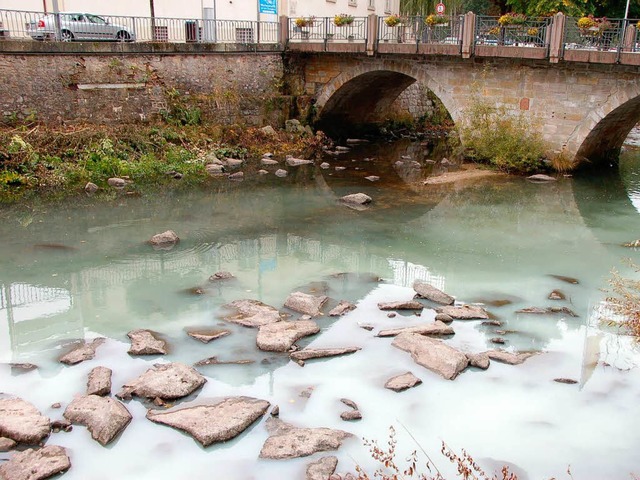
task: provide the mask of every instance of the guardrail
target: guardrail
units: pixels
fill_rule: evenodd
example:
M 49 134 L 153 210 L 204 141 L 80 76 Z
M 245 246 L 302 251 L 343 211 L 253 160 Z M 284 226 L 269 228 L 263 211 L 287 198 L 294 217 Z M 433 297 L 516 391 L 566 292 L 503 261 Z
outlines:
M 567 17 L 566 21 L 564 43 L 565 49 L 595 50 L 598 51 L 616 51 L 623 47 L 626 28 L 629 22 L 621 19 L 608 19 L 598 24 L 591 27 L 581 28 L 578 23 L 580 19 L 576 18 Z
M 308 18 L 288 18 L 288 41 L 293 42 L 366 42 L 367 38 L 367 17 L 352 17 L 345 23 L 341 25 L 336 25 L 333 17 L 312 17 Z
M 552 22 L 552 17 L 534 18 L 528 18 L 517 24 L 500 24 L 500 17 L 481 16 L 477 16 L 476 20 L 475 45 L 502 46 L 541 47 L 548 47 L 550 39 L 550 29 Z
M 397 17 L 388 16 L 378 18 L 378 42 L 389 43 L 441 44 L 456 45 L 461 45 L 462 41 L 462 35 L 464 24 L 464 16 L 431 16 L 427 17 L 419 16 L 411 16 L 401 18 L 400 23 L 394 25 L 392 21 Z

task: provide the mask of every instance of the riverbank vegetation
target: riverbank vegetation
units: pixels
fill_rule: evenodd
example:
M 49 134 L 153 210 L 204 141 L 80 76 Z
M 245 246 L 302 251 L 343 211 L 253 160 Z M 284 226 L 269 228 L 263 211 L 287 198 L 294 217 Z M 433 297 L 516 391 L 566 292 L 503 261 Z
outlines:
M 640 281 L 620 275 L 615 269 L 609 282 L 610 286 L 610 294 L 607 298 L 607 305 L 612 314 L 621 319 L 618 323 L 630 334 L 640 340 Z M 640 272 L 640 266 L 630 263 L 636 273 Z

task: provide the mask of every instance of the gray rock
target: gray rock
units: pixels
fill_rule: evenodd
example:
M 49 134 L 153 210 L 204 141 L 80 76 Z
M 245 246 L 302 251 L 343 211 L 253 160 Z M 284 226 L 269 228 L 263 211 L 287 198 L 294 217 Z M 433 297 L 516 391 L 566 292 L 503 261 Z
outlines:
M 448 306 L 440 307 L 436 310 L 440 313 L 448 315 L 454 319 L 462 320 L 481 319 L 487 319 L 490 318 L 488 314 L 481 306 L 465 305 L 463 306 Z
M 233 180 L 242 180 L 244 177 L 244 173 L 242 172 L 235 172 L 237 173 L 230 174 L 228 177 L 228 179 Z
M 89 182 L 85 185 L 84 190 L 85 192 L 89 194 L 93 194 L 99 190 L 99 187 L 95 184 L 91 182 Z
M 64 448 L 60 446 L 49 445 L 37 450 L 31 449 L 15 453 L 8 461 L 0 466 L 0 477 L 4 480 L 43 480 L 57 474 L 66 471 L 72 466 Z
M 302 159 L 296 158 L 291 156 L 287 156 L 286 160 L 286 164 L 292 167 L 300 166 L 301 165 L 312 164 L 313 162 L 312 160 Z
M 223 318 L 227 321 L 249 327 L 257 327 L 277 322 L 281 320 L 281 316 L 278 310 L 273 307 L 256 300 L 237 300 L 225 305 L 225 308 L 237 311 L 233 314 Z
M 446 314 L 442 313 L 437 313 L 434 320 L 439 321 L 446 323 L 451 323 L 453 320 L 454 319 L 450 316 Z
M 222 174 L 224 171 L 224 166 L 221 164 L 216 163 L 213 163 L 205 165 L 205 170 L 209 175 L 216 176 Z
M 318 333 L 320 330 L 319 326 L 312 320 L 299 320 L 297 321 L 283 321 L 261 326 L 258 333 L 256 342 L 259 349 L 265 351 L 285 352 L 300 338 Z
M 161 247 L 168 247 L 176 245 L 180 240 L 176 233 L 170 229 L 166 231 L 155 235 L 150 239 L 149 243 L 154 246 Z
M 553 300 L 565 300 L 566 298 L 565 294 L 559 290 L 554 290 L 549 294 L 548 299 Z
M 276 176 L 282 178 L 287 176 L 288 174 L 288 172 L 286 170 L 282 169 L 277 169 L 275 173 Z
M 114 178 L 110 178 L 107 180 L 107 184 L 112 187 L 117 189 L 121 189 L 125 187 L 126 183 L 125 179 L 120 178 L 112 177 Z
M 349 312 L 354 310 L 357 306 L 347 301 L 343 300 L 338 303 L 339 304 L 329 312 L 329 316 L 341 316 Z
M 268 158 L 272 158 L 274 156 L 273 153 L 269 152 L 266 152 L 262 154 L 262 156 Z
M 372 202 L 372 198 L 367 195 L 363 193 L 357 193 L 353 194 L 342 196 L 340 201 L 351 204 L 363 205 L 368 204 Z
M 286 300 L 284 306 L 297 312 L 309 315 L 313 317 L 322 315 L 321 309 L 328 299 L 328 297 L 324 295 L 311 295 L 298 291 L 290 294 Z
M 221 365 L 231 365 L 229 364 L 238 365 L 251 364 L 255 362 L 255 360 L 247 359 L 234 360 L 224 361 L 218 359 L 218 358 L 214 356 L 199 361 L 194 364 L 196 366 Z
M 334 473 L 337 466 L 338 460 L 336 456 L 327 456 L 321 458 L 318 460 L 309 464 L 306 470 L 306 475 L 305 480 L 328 480 L 330 476 Z
M 34 405 L 20 398 L 0 398 L 0 436 L 8 438 L 20 443 L 32 445 L 40 444 L 50 433 L 50 419 L 42 415 Z
M 351 434 L 341 430 L 336 430 L 325 428 L 297 428 L 285 423 L 278 419 L 273 417 L 266 420 L 267 428 L 272 435 L 265 441 L 260 453 L 260 458 L 278 459 L 295 458 L 311 455 L 320 451 L 335 450 L 340 447 L 345 439 L 354 436 Z
M 219 271 L 210 276 L 208 279 L 211 282 L 215 282 L 223 280 L 230 280 L 235 278 L 235 276 L 231 273 L 227 271 Z
M 202 386 L 207 380 L 193 368 L 181 363 L 174 362 L 167 364 L 156 364 L 136 379 L 124 385 L 122 391 L 116 395 L 122 399 L 129 399 L 133 395 L 144 398 L 177 399 L 189 395 Z
M 554 382 L 565 384 L 577 384 L 578 382 L 577 380 L 568 378 L 556 378 L 555 377 Z
M 267 126 L 260 128 L 259 131 L 268 136 L 274 137 L 272 136 L 277 136 L 277 132 L 276 131 L 271 125 L 267 125 Z
M 227 441 L 239 435 L 258 419 L 264 415 L 271 404 L 266 401 L 249 397 L 230 397 L 212 405 L 202 405 L 165 411 L 148 410 L 146 417 L 151 421 L 173 427 L 186 432 L 205 447 L 214 443 Z
M 211 330 L 193 330 L 186 332 L 189 336 L 204 343 L 208 343 L 216 339 L 218 339 L 231 334 L 231 330 L 219 329 L 213 329 Z
M 425 307 L 423 304 L 417 301 L 397 301 L 393 302 L 384 302 L 378 303 L 378 308 L 383 311 L 394 310 L 421 310 Z
M 105 367 L 99 366 L 94 368 L 89 372 L 87 384 L 87 395 L 93 395 L 104 396 L 110 394 L 112 385 L 111 379 L 112 375 L 112 370 Z
M 500 337 L 494 337 L 490 339 L 490 342 L 496 344 L 505 344 L 506 340 L 504 338 Z
M 122 432 L 130 422 L 132 417 L 127 408 L 120 402 L 110 397 L 103 397 L 95 395 L 88 395 L 75 398 L 67 407 L 63 415 L 69 422 L 85 425 L 91 434 L 93 439 L 97 441 L 104 446 L 108 444 Z
M 277 165 L 279 162 L 270 158 L 262 158 L 261 160 L 261 164 L 266 166 Z
M 351 138 L 347 138 L 345 141 L 345 143 L 354 145 L 355 144 L 359 144 L 370 143 L 369 140 L 363 139 Z
M 167 344 L 164 340 L 156 337 L 154 332 L 144 329 L 137 329 L 127 333 L 127 335 L 131 340 L 131 345 L 128 351 L 129 355 L 164 355 L 168 353 Z
M 5 437 L 0 437 L 0 452 L 6 452 L 12 450 L 17 444 L 15 441 L 9 438 Z
M 326 162 L 322 162 L 320 165 L 320 168 L 325 169 L 326 169 L 330 168 L 330 164 Z
M 340 152 L 346 152 L 350 151 L 350 148 L 345 146 L 336 146 L 335 149 L 335 151 Z
M 490 350 L 485 352 L 488 357 L 493 360 L 512 365 L 516 365 L 521 364 L 527 359 L 537 354 L 533 352 L 516 353 L 512 353 L 500 350 Z
M 362 415 L 360 411 L 358 410 L 350 410 L 341 413 L 340 418 L 344 421 L 351 421 L 358 420 L 362 419 Z
M 225 161 L 226 165 L 232 168 L 235 168 L 241 166 L 244 162 L 243 160 L 239 159 L 229 158 L 225 158 Z
M 371 175 L 364 178 L 372 182 L 379 181 L 380 179 L 380 177 L 379 176 Z
M 341 171 L 346 170 L 346 167 L 340 166 L 336 166 L 335 169 L 337 171 Z
M 425 282 L 419 281 L 415 281 L 413 287 L 416 292 L 420 297 L 439 304 L 446 305 L 452 305 L 455 299 L 453 297 Z
M 300 134 L 305 132 L 305 128 L 301 125 L 299 121 L 295 119 L 291 119 L 286 121 L 285 122 L 285 131 L 289 133 L 296 133 Z
M 353 401 L 347 398 L 341 398 L 340 401 L 345 405 L 353 409 L 353 410 L 357 410 L 359 409 L 356 403 Z
M 291 353 L 290 358 L 295 361 L 304 361 L 317 358 L 321 358 L 337 356 L 353 353 L 362 349 L 359 347 L 345 347 L 343 348 L 311 349 L 307 348 Z
M 384 384 L 385 388 L 398 392 L 400 392 L 413 387 L 422 383 L 422 380 L 417 377 L 410 372 L 406 372 L 405 374 L 399 375 L 391 378 Z
M 440 321 L 436 321 L 432 323 L 411 327 L 382 330 L 376 335 L 379 337 L 387 337 L 396 336 L 402 333 L 415 333 L 421 335 L 452 335 L 455 333 L 453 328 Z
M 413 333 L 402 333 L 396 337 L 392 343 L 393 346 L 402 350 L 409 352 L 415 362 L 436 373 L 447 379 L 452 380 L 456 378 L 459 373 L 466 368 L 468 364 L 468 360 L 465 354 L 447 345 L 441 341 Z
M 557 179 L 553 177 L 543 174 L 537 174 L 526 177 L 528 181 L 541 183 L 542 182 L 553 182 L 557 181 Z
M 259 169 L 257 173 L 260 175 L 267 175 L 270 173 L 266 170 L 262 169 L 260 171 Z
M 467 357 L 469 361 L 469 365 L 473 367 L 479 368 L 485 370 L 489 368 L 490 364 L 490 360 L 489 356 L 485 353 L 477 353 L 473 354 L 467 353 Z
M 92 359 L 95 357 L 96 349 L 106 340 L 103 338 L 97 338 L 88 343 L 84 342 L 66 354 L 61 356 L 59 359 L 60 362 L 69 365 L 74 365 L 83 362 L 83 361 Z

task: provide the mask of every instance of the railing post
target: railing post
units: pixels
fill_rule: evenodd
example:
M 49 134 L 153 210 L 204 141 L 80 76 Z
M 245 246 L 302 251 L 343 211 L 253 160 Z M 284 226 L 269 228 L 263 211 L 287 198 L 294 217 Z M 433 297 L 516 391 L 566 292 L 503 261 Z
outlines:
M 370 14 L 367 18 L 367 31 L 366 48 L 366 52 L 368 56 L 373 56 L 377 50 L 378 36 L 378 15 L 374 14 Z
M 462 58 L 466 59 L 470 58 L 473 53 L 473 50 L 475 42 L 476 32 L 475 34 L 476 26 L 476 14 L 472 12 L 468 12 L 464 16 L 462 38 Z
M 549 44 L 549 59 L 551 63 L 558 63 L 563 54 L 563 47 L 566 22 L 566 16 L 561 12 L 560 12 L 553 16 L 553 21 L 551 25 L 551 34 Z
M 282 15 L 279 19 L 279 42 L 285 50 L 287 48 L 289 37 L 289 20 L 288 16 Z
M 630 24 L 627 19 L 627 25 L 624 33 L 622 51 L 627 52 L 632 52 L 634 47 L 637 32 L 637 28 L 635 24 Z

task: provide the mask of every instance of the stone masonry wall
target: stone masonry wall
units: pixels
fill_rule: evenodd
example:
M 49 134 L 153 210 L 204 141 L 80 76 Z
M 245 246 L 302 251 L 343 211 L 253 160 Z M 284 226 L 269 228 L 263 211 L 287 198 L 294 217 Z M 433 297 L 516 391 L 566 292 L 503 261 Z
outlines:
M 420 83 L 416 82 L 403 91 L 402 93 L 392 105 L 392 109 L 398 109 L 405 112 L 408 112 L 412 118 L 417 119 L 433 112 L 434 108 L 433 102 L 428 97 L 428 89 Z
M 222 124 L 241 123 L 256 125 L 281 122 L 278 110 L 279 88 L 283 74 L 282 56 L 278 53 L 224 53 L 196 55 L 158 55 L 140 54 L 118 55 L 0 55 L 0 83 L 2 90 L 0 97 L 0 111 L 5 120 L 32 117 L 46 123 L 72 123 L 76 122 L 105 123 L 148 121 L 165 109 L 177 106 L 187 109 L 196 107 L 201 109 L 203 118 Z

